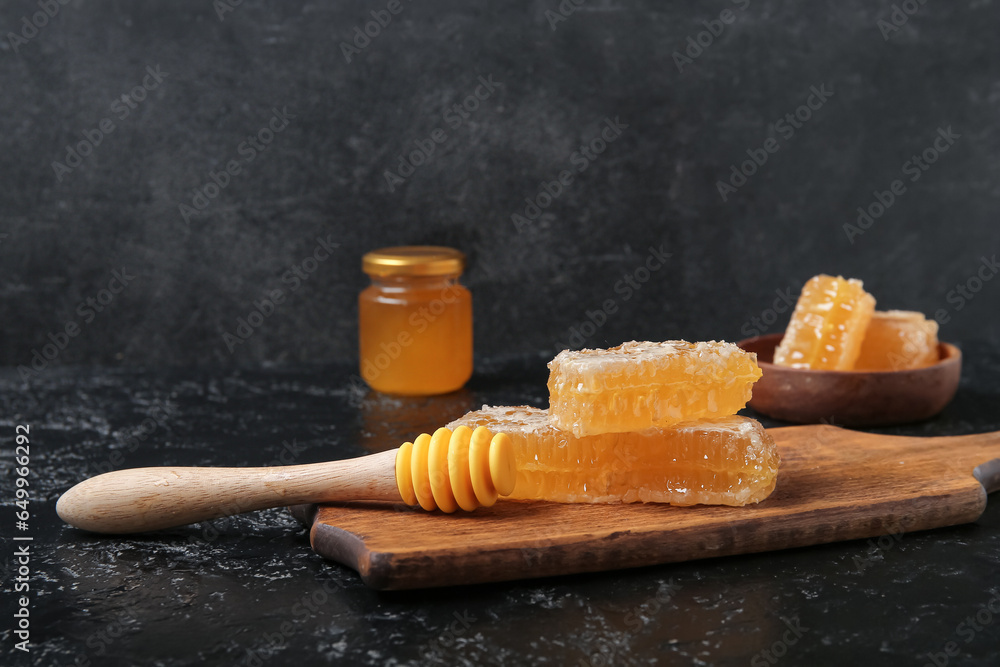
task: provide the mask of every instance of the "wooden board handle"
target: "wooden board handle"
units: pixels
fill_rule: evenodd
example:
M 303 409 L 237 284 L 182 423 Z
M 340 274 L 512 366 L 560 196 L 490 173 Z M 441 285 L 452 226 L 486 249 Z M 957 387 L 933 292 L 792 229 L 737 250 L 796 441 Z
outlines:
M 121 470 L 98 475 L 74 486 L 58 499 L 56 510 L 61 519 L 76 527 L 99 533 L 128 533 L 158 530 L 255 510 L 300 504 L 360 500 L 378 500 L 401 501 L 395 478 L 396 449 L 384 452 L 350 460 L 281 467 L 243 468 L 156 467 Z
M 924 440 L 939 443 L 935 456 L 952 473 L 970 471 L 975 478 L 984 488 L 988 494 L 1000 491 L 1000 456 L 1000 432 L 969 435 L 942 437 Z

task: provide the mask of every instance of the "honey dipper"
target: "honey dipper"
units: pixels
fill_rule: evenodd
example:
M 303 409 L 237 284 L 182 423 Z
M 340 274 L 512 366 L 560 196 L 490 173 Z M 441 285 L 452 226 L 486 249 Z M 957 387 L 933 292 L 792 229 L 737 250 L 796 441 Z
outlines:
M 493 505 L 499 496 L 512 494 L 517 476 L 512 441 L 504 433 L 493 434 L 488 428 L 460 426 L 453 431 L 441 427 L 432 435 L 424 434 L 394 450 L 347 460 L 302 465 L 255 468 L 164 467 L 127 469 L 102 474 L 75 485 L 60 497 L 55 508 L 60 518 L 75 527 L 98 533 L 130 533 L 163 529 L 255 510 L 300 504 L 364 500 L 402 501 L 429 511 L 438 508 L 448 513 Z

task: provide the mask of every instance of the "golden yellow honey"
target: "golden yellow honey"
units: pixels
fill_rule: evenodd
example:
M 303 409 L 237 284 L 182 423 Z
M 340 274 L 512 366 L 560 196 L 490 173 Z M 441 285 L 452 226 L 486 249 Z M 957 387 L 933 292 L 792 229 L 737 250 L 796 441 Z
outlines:
M 810 279 L 803 288 L 782 341 L 776 349 L 773 360 L 775 364 L 795 368 L 821 370 L 852 370 L 860 352 L 861 344 L 875 308 L 875 299 L 865 291 L 861 281 L 821 274 Z
M 752 386 L 762 375 L 754 354 L 745 351 L 733 344 L 715 341 L 692 343 L 685 341 L 641 342 L 631 341 L 614 348 L 560 352 L 549 364 L 549 410 L 554 426 L 578 437 L 667 426 L 696 419 L 729 416 L 744 408 L 751 395 Z
M 760 502 L 774 490 L 780 458 L 774 441 L 756 420 L 737 416 L 686 422 L 671 428 L 655 428 L 629 433 L 611 433 L 581 437 L 555 427 L 546 410 L 526 406 L 508 407 L 483 407 L 447 425 L 453 429 L 482 427 L 503 433 L 511 439 L 516 467 L 516 482 L 509 498 L 574 503 L 613 503 L 654 502 L 678 505 L 715 504 L 738 506 Z
M 936 321 L 927 319 L 921 312 L 892 310 L 890 311 L 875 311 L 865 333 L 858 358 L 854 366 L 854 370 L 866 370 L 889 371 L 916 369 L 931 365 L 939 361 L 938 343 L 938 325 Z
M 446 393 L 460 389 L 471 376 L 473 365 L 473 338 L 471 293 L 457 281 L 464 268 L 465 256 L 457 250 L 435 246 L 408 246 L 381 249 L 365 254 L 362 267 L 373 283 L 359 294 L 359 339 L 361 376 L 372 388 L 385 393 L 403 395 L 429 395 Z

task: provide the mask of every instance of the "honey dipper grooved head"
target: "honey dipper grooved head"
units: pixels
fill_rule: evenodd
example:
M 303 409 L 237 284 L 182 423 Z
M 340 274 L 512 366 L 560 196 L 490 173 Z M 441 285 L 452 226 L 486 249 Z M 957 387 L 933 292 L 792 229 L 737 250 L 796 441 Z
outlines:
M 494 487 L 500 495 L 509 495 L 514 491 L 517 473 L 512 440 L 505 434 L 499 432 L 491 440 L 489 455 L 490 472 Z
M 423 509 L 430 511 L 436 508 L 432 493 L 429 475 L 429 449 L 432 437 L 428 434 L 422 434 L 413 442 L 412 455 L 410 462 L 413 491 L 418 503 Z
M 395 479 L 401 498 L 409 505 L 418 505 L 429 511 L 438 508 L 448 513 L 461 509 L 471 511 L 477 507 L 494 505 L 499 495 L 512 494 L 516 480 L 516 465 L 512 441 L 504 434 L 494 434 L 484 427 L 474 430 L 462 425 L 453 432 L 446 428 L 439 429 L 432 435 L 422 434 L 412 442 L 404 443 L 398 450 L 395 462 Z
M 452 490 L 456 502 L 460 508 L 468 512 L 476 509 L 479 505 L 472 483 L 470 467 L 468 443 L 471 441 L 472 429 L 466 426 L 460 426 L 452 433 L 448 451 L 448 471 Z
M 484 427 L 477 427 L 472 434 L 469 446 L 469 459 L 471 479 L 476 497 L 481 505 L 485 507 L 492 506 L 497 501 L 498 493 L 493 483 L 489 463 L 489 453 L 491 441 L 493 436 L 491 432 Z
M 428 456 L 428 474 L 433 498 L 439 509 L 447 513 L 452 513 L 458 509 L 458 505 L 451 487 L 451 482 L 448 467 L 448 454 L 452 438 L 452 432 L 446 428 L 438 428 L 432 436 Z

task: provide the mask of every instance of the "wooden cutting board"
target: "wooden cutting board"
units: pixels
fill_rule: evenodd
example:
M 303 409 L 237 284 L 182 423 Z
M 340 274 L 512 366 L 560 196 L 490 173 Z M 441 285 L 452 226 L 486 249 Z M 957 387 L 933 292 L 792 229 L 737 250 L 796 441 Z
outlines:
M 328 505 L 299 508 L 298 515 L 311 525 L 310 541 L 318 554 L 356 569 L 366 584 L 379 589 L 406 589 L 479 583 L 625 568 L 790 548 L 961 524 L 976 520 L 986 508 L 987 492 L 1000 489 L 1000 432 L 956 437 L 917 438 L 875 435 L 827 426 L 798 426 L 770 429 L 782 456 L 776 491 L 761 504 L 739 508 L 712 506 L 677 507 L 653 504 L 609 505 L 578 505 L 501 500 L 491 508 L 449 515 L 385 503 Z

